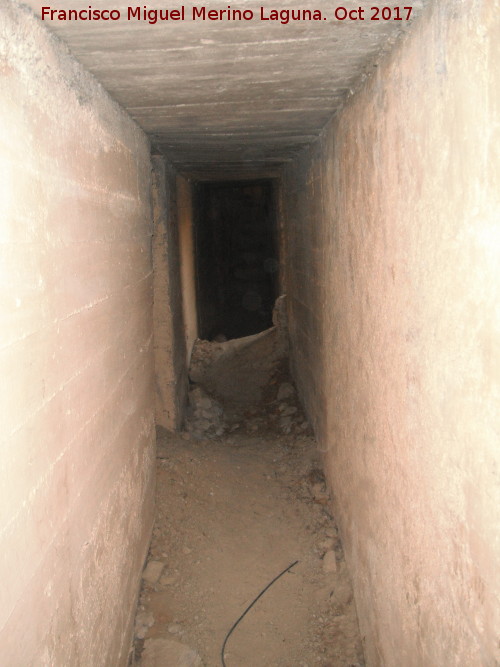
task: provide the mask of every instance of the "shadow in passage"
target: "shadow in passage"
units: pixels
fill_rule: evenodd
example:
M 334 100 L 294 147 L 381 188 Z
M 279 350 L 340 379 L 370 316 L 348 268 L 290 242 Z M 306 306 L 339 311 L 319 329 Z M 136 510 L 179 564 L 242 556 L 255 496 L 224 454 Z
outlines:
M 277 295 L 279 266 L 276 217 L 275 190 L 273 182 L 269 180 L 261 181 L 197 183 L 194 189 L 194 228 L 198 329 L 200 338 L 211 340 L 218 336 L 228 340 L 257 333 L 271 326 L 272 310 Z

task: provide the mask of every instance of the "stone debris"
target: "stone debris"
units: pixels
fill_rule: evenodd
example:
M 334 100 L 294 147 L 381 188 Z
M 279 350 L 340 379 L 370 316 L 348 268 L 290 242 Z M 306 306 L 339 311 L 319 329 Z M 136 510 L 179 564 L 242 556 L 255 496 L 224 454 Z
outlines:
M 155 621 L 154 616 L 151 612 L 141 611 L 136 615 L 135 623 L 135 627 L 134 634 L 137 639 L 144 639 L 148 632 L 150 628 L 154 625 Z
M 304 434 L 310 430 L 309 423 L 305 418 L 301 407 L 298 403 L 297 395 L 291 383 L 283 381 L 276 390 L 276 398 L 268 403 L 269 408 L 264 415 L 253 404 L 244 408 L 240 405 L 234 405 L 230 400 L 222 403 L 209 394 L 207 390 L 200 385 L 193 386 L 189 393 L 189 408 L 185 426 L 186 431 L 181 437 L 186 440 L 192 438 L 196 440 L 212 439 L 220 437 L 225 434 L 237 431 L 257 434 L 278 429 L 283 435 L 296 434 Z M 317 502 L 327 501 L 328 497 L 318 497 Z M 279 394 L 288 396 L 286 400 L 278 398 Z
M 192 437 L 199 440 L 205 438 L 219 437 L 225 432 L 226 428 L 224 421 L 224 412 L 222 407 L 218 401 L 208 395 L 201 386 L 197 386 L 189 391 L 189 406 L 186 424 L 187 430 Z
M 151 560 L 148 563 L 142 575 L 143 580 L 149 584 L 153 586 L 157 583 L 160 578 L 164 568 L 164 562 Z
M 351 603 L 353 596 L 352 587 L 349 579 L 344 576 L 339 576 L 335 586 L 332 591 L 331 600 L 334 605 L 338 608 L 344 608 Z M 340 574 L 343 575 L 345 571 L 345 564 L 342 564 L 342 567 L 338 568 Z
M 172 639 L 160 638 L 152 638 L 145 641 L 144 648 L 140 663 L 141 667 L 201 667 L 202 661 L 198 653 L 190 647 L 182 643 Z
M 287 434 L 291 433 L 292 427 L 292 421 L 291 417 L 287 416 L 286 417 L 282 417 L 280 420 L 280 429 L 282 433 Z
M 192 351 L 189 375 L 192 387 L 189 393 L 189 407 L 183 439 L 192 438 L 196 440 L 213 439 L 235 431 L 257 434 L 279 430 L 283 435 L 308 433 L 309 425 L 303 414 L 294 385 L 288 379 L 288 373 L 284 370 L 287 358 L 286 300 L 283 295 L 276 300 L 273 315 L 273 327 L 255 335 L 223 342 L 197 340 Z M 262 404 L 268 407 L 263 417 Z
M 191 357 L 189 376 L 191 381 L 199 385 L 212 396 L 226 403 L 248 405 L 259 402 L 267 385 L 280 364 L 287 358 L 288 342 L 286 327 L 285 296 L 276 299 L 273 315 L 273 327 L 257 334 L 223 342 L 200 340 L 195 341 Z
M 328 538 L 319 543 L 319 549 L 322 549 L 324 553 L 325 552 L 328 551 L 333 550 L 335 544 L 335 540 L 331 538 Z
M 276 398 L 278 401 L 282 401 L 295 395 L 295 390 L 292 384 L 287 382 L 283 382 L 285 383 L 280 384 Z
M 325 483 L 321 482 L 317 482 L 311 485 L 311 494 L 315 502 L 326 505 L 329 500 L 329 494 L 326 487 Z
M 168 627 L 168 632 L 172 634 L 179 634 L 179 635 L 183 633 L 182 630 L 181 626 L 178 624 L 170 624 Z
M 167 574 L 163 574 L 158 583 L 162 586 L 168 586 L 173 584 L 178 580 L 179 576 L 177 573 L 165 573 Z
M 335 551 L 331 550 L 326 552 L 323 558 L 323 571 L 326 573 L 333 573 L 337 571 L 337 564 Z

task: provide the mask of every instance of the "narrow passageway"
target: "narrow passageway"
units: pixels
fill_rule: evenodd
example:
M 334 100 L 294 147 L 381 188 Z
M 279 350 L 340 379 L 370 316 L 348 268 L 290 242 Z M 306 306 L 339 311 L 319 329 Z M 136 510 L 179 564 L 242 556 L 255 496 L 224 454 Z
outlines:
M 144 573 L 136 624 L 135 654 L 130 664 L 145 667 L 221 666 L 221 648 L 227 632 L 261 590 L 291 563 L 298 561 L 291 570 L 279 579 L 250 610 L 229 638 L 225 652 L 226 667 L 361 667 L 364 663 L 352 589 L 329 500 L 317 445 L 299 405 L 294 388 L 281 367 L 281 373 L 275 372 L 264 390 L 260 404 L 231 406 L 214 400 L 199 389 L 192 389 L 194 410 L 204 414 L 206 423 L 212 414 L 216 427 L 222 423 L 220 407 L 224 406 L 225 434 L 218 436 L 205 424 L 205 435 L 200 433 L 196 414 L 191 415 L 197 426 L 180 434 L 162 433 L 158 441 L 157 466 L 156 516 L 150 553 Z
M 195 250 L 198 328 L 199 337 L 205 339 L 221 338 L 226 339 L 242 337 L 262 331 L 271 326 L 273 304 L 277 296 L 279 275 L 278 246 L 276 214 L 276 193 L 277 185 L 268 180 L 208 182 L 196 184 L 194 188 L 194 242 Z
M 273 0 L 272 8 L 250 0 L 231 6 L 185 0 L 177 9 L 157 0 L 135 7 L 122 0 L 60 0 L 56 9 L 34 0 L 0 0 L 0 667 L 221 667 L 224 641 L 226 667 L 494 667 L 500 666 L 500 443 L 500 305 L 500 0 L 342 0 Z M 261 596 L 227 637 L 235 622 L 263 590 Z

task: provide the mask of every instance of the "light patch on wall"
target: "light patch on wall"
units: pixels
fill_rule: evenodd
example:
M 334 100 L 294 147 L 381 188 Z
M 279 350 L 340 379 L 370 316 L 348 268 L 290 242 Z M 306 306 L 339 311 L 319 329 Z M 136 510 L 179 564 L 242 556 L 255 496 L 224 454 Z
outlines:
M 12 167 L 11 162 L 4 158 L 0 158 L 0 217 L 3 223 L 8 219 L 7 216 L 13 205 L 13 197 L 14 187 L 12 173 Z M 3 236 L 7 231 L 4 224 L 0 228 L 0 240 L 7 240 Z
M 500 272 L 499 264 L 500 236 L 500 206 L 492 211 L 488 219 L 482 224 L 474 227 L 474 233 L 476 242 L 484 256 L 484 259 L 493 271 Z

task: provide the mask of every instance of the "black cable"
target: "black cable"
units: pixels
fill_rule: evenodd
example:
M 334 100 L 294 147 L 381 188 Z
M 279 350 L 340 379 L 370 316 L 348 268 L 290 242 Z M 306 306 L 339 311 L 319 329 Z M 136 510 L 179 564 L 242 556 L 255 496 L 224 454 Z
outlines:
M 227 667 L 224 658 L 225 648 L 228 640 L 232 633 L 241 621 L 254 605 L 275 582 L 282 576 L 293 568 L 299 561 L 297 560 L 291 564 L 279 574 L 270 581 L 266 586 L 251 603 L 245 610 L 233 625 L 228 632 L 226 636 L 222 645 L 221 652 L 221 661 L 223 667 Z

